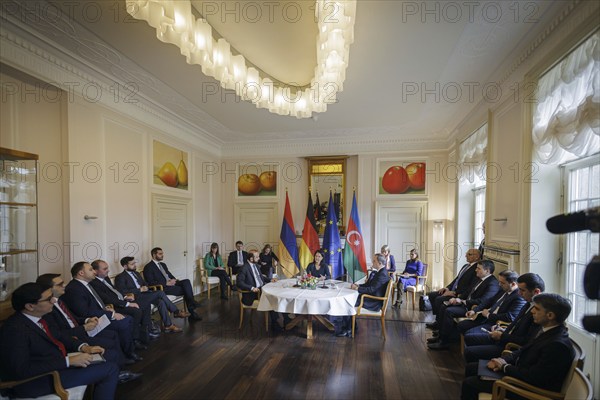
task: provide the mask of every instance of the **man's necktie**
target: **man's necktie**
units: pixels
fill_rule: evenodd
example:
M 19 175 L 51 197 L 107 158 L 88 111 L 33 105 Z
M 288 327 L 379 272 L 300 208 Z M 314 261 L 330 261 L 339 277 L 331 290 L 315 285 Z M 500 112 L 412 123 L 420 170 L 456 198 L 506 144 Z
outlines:
M 480 280 L 480 281 L 470 292 L 467 298 L 469 301 L 471 298 L 471 297 L 478 288 L 483 282 L 483 280 Z
M 243 256 L 242 251 L 238 251 L 237 254 L 237 265 L 242 265 L 244 263 L 243 258 Z
M 162 263 L 158 262 L 157 261 L 157 265 L 160 271 L 163 275 L 166 281 L 168 281 L 170 279 L 168 275 L 162 265 Z
M 123 295 L 115 289 L 112 286 L 106 279 L 102 280 L 102 281 L 106 287 L 107 286 L 114 294 L 116 294 L 119 300 L 123 301 L 124 299 Z
M 76 319 L 75 318 L 63 302 L 59 299 L 56 304 L 57 304 L 59 308 L 63 311 L 66 316 L 69 323 L 72 327 L 76 327 L 79 325 Z
M 452 286 L 451 290 L 454 291 L 455 291 L 462 276 L 470 266 L 470 264 L 468 263 L 464 265 L 459 272 L 459 273 Z
M 87 287 L 90 292 L 94 298 L 103 310 L 107 309 L 105 304 L 101 299 L 95 290 L 88 284 Z
M 262 285 L 262 280 L 259 275 L 255 264 L 251 264 L 251 267 L 253 275 L 255 282 L 255 286 L 256 288 L 260 288 Z
M 46 321 L 40 318 L 39 322 L 42 328 L 48 337 L 59 349 L 64 357 L 68 356 L 67 355 L 66 349 L 63 343 L 57 340 L 51 333 L 49 329 L 48 325 Z
M 140 289 L 141 287 L 140 281 L 138 279 L 135 272 L 129 271 L 128 272 L 129 274 L 132 278 L 137 289 Z
M 490 313 L 497 314 L 499 309 L 506 297 L 508 293 L 505 292 L 496 302 L 491 308 L 490 311 Z
M 374 277 L 376 273 L 376 271 L 372 271 L 369 275 L 368 280 L 367 278 L 367 282 L 372 281 L 370 280 L 374 279 Z

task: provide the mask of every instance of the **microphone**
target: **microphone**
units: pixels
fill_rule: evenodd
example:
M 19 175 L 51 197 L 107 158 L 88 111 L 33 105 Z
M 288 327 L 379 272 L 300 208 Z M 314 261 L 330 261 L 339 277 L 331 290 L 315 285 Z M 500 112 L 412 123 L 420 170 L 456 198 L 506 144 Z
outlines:
M 583 211 L 555 216 L 548 219 L 546 223 L 546 226 L 549 232 L 556 234 L 562 234 L 580 231 L 588 229 L 594 232 L 600 232 L 600 207 L 595 207 Z

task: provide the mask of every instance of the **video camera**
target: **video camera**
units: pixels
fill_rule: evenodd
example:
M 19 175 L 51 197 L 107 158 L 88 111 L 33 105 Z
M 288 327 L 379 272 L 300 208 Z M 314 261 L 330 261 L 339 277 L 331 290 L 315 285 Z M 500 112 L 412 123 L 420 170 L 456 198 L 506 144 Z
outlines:
M 556 234 L 561 234 L 581 231 L 589 229 L 592 232 L 596 233 L 600 232 L 600 207 L 595 207 L 579 212 L 554 216 L 547 220 L 546 225 L 549 232 Z M 590 299 L 595 300 L 600 300 L 600 257 L 596 254 L 586 267 L 583 280 L 583 285 L 586 296 Z M 594 333 L 600 333 L 600 316 L 597 315 L 593 316 L 585 316 L 582 320 L 583 327 L 588 331 Z

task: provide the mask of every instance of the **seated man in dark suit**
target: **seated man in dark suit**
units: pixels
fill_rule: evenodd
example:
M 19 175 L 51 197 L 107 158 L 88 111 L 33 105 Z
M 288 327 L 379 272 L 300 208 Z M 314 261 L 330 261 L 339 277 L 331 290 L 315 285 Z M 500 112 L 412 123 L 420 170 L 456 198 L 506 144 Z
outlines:
M 444 301 L 447 301 L 464 293 L 468 294 L 471 288 L 475 285 L 478 280 L 475 271 L 480 255 L 479 250 L 474 248 L 468 250 L 466 254 L 467 263 L 463 266 L 456 277 L 445 287 L 437 291 L 429 292 L 428 295 L 432 305 L 432 310 L 434 315 L 438 315 L 439 311 L 442 306 Z M 425 324 L 427 328 L 436 330 L 439 329 L 439 321 Z
M 539 333 L 524 346 L 510 354 L 498 358 L 494 358 L 487 363 L 488 368 L 495 371 L 501 372 L 506 376 L 514 377 L 534 386 L 547 390 L 559 392 L 570 369 L 574 359 L 575 353 L 564 322 L 570 313 L 571 309 L 570 301 L 556 294 L 539 294 L 533 298 L 534 305 L 532 311 L 534 322 L 542 327 Z M 466 378 L 463 382 L 461 400 L 476 400 L 480 392 L 491 393 L 493 381 L 480 379 L 478 375 L 478 362 L 468 363 L 465 372 Z
M 486 332 L 481 329 L 489 330 L 500 321 L 508 324 L 515 320 L 521 309 L 527 302 L 520 296 L 518 288 L 517 280 L 519 276 L 515 271 L 509 270 L 503 270 L 498 275 L 498 282 L 501 289 L 498 293 L 492 306 L 488 308 L 481 310 L 479 315 L 476 310 L 469 310 L 466 314 L 467 319 L 462 321 L 457 324 L 458 331 L 463 334 L 475 327 L 479 327 L 480 332 Z
M 118 377 L 119 368 L 115 363 L 108 361 L 91 365 L 92 354 L 105 352 L 101 347 L 87 345 L 66 336 L 61 338 L 64 342 L 59 341 L 54 335 L 60 332 L 51 331 L 42 317 L 52 311 L 55 300 L 49 287 L 36 283 L 26 283 L 13 292 L 11 301 L 15 312 L 0 328 L 0 376 L 2 380 L 21 380 L 54 370 L 58 371 L 63 387 L 67 389 L 78 386 L 94 384 L 94 399 L 114 399 Z M 19 397 L 37 397 L 54 392 L 51 377 L 47 376 L 12 388 L 12 395 Z M 81 351 L 80 354 L 68 356 L 67 352 Z
M 464 317 L 469 310 L 477 312 L 490 307 L 493 301 L 500 289 L 497 278 L 493 275 L 495 267 L 493 262 L 489 260 L 478 261 L 476 272 L 479 281 L 474 286 L 466 297 L 463 295 L 448 300 L 448 305 L 442 305 L 437 317 L 440 329 L 437 335 L 427 340 L 429 349 L 436 350 L 445 350 L 449 348 L 449 343 L 458 336 L 454 318 L 459 317 Z
M 163 322 L 163 328 L 166 333 L 176 333 L 184 331 L 172 323 L 169 313 L 171 312 L 175 318 L 186 318 L 191 315 L 184 310 L 179 310 L 176 305 L 171 302 L 165 292 L 160 290 L 150 291 L 147 284 L 139 272 L 136 271 L 137 263 L 133 257 L 124 257 L 119 261 L 124 270 L 123 272 L 115 277 L 115 285 L 118 291 L 124 295 L 131 295 L 142 304 L 152 304 L 156 306 Z
M 266 276 L 261 274 L 259 265 L 260 259 L 258 251 L 252 249 L 248 254 L 248 259 L 237 275 L 236 286 L 240 289 L 249 292 L 247 293 L 242 293 L 242 303 L 249 306 L 256 300 L 257 300 L 262 287 L 268 283 L 278 281 L 274 278 L 270 279 Z M 276 311 L 271 311 L 270 316 L 272 329 L 276 331 L 280 331 L 284 329 L 277 324 L 279 315 Z M 288 314 L 284 314 L 284 328 L 289 320 Z
M 236 246 L 236 250 L 229 253 L 228 257 L 227 266 L 231 268 L 232 274 L 237 275 L 241 269 L 243 265 L 247 262 L 249 257 L 249 253 L 243 250 L 244 245 L 242 241 L 237 241 L 235 245 Z
M 359 305 L 363 294 L 367 294 L 383 298 L 386 294 L 387 285 L 390 279 L 389 275 L 386 268 L 386 257 L 378 253 L 373 256 L 373 268 L 376 270 L 371 272 L 366 282 L 360 285 L 352 284 L 351 288 L 358 291 L 360 295 L 357 299 L 355 306 Z M 340 337 L 352 337 L 351 316 L 345 316 L 343 317 L 333 317 L 333 321 L 335 326 L 335 336 Z M 364 300 L 363 307 L 372 311 L 380 311 L 383 305 L 383 301 L 366 298 Z
M 127 358 L 135 360 L 143 360 L 134 351 L 132 318 L 119 313 L 107 307 L 93 288 L 88 284 L 95 279 L 95 274 L 90 264 L 86 262 L 81 261 L 74 264 L 71 269 L 71 273 L 73 278 L 66 287 L 63 297 L 70 310 L 79 318 L 100 317 L 105 315 L 110 319 L 110 323 L 106 328 L 117 332 L 122 350 Z
M 130 298 L 126 298 L 114 288 L 109 276 L 110 270 L 108 264 L 102 260 L 94 260 L 91 264 L 96 276 L 90 283 L 105 304 L 112 304 L 114 309 L 119 313 L 130 316 L 133 320 L 133 336 L 136 349 L 146 349 L 150 339 L 150 334 L 149 329 L 151 318 L 151 314 L 150 305 L 142 306 Z M 152 334 L 154 339 L 159 335 Z
M 152 260 L 146 264 L 143 271 L 146 281 L 151 285 L 162 285 L 165 293 L 169 295 L 179 296 L 183 295 L 186 304 L 190 315 L 190 319 L 199 321 L 203 318 L 194 310 L 199 306 L 195 301 L 192 287 L 189 279 L 179 280 L 174 277 L 169 271 L 166 264 L 162 262 L 164 258 L 164 251 L 160 248 L 156 247 L 151 250 Z
M 123 383 L 141 377 L 142 373 L 134 373 L 130 371 L 122 369 L 124 364 L 134 364 L 136 360 L 126 359 L 120 347 L 119 339 L 116 332 L 108 329 L 104 329 L 91 338 L 88 333 L 98 325 L 98 317 L 83 319 L 75 316 L 61 299 L 65 291 L 64 287 L 65 283 L 60 274 L 47 273 L 40 275 L 35 282 L 51 288 L 52 294 L 56 299 L 52 311 L 42 317 L 48 324 L 51 330 L 55 330 L 68 337 L 72 337 L 85 342 L 93 346 L 99 346 L 105 349 L 104 358 L 117 364 L 121 369 L 119 373 L 119 383 Z
M 523 346 L 527 341 L 537 333 L 539 326 L 533 322 L 533 317 L 531 311 L 533 307 L 532 298 L 545 290 L 545 284 L 542 278 L 538 274 L 532 273 L 527 273 L 522 275 L 517 279 L 517 283 L 520 296 L 527 302 L 515 319 L 508 327 L 504 328 L 497 325 L 491 328 L 489 333 L 481 331 L 480 329 L 472 329 L 466 332 L 464 336 L 465 347 L 464 351 L 464 355 L 467 362 L 477 361 L 479 359 L 489 359 L 500 356 L 504 348 L 507 343 L 515 343 Z

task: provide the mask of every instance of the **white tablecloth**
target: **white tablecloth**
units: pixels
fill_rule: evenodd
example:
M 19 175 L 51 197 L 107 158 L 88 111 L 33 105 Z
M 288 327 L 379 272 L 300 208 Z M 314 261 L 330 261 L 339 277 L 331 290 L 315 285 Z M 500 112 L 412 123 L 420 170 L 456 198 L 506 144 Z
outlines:
M 275 311 L 285 313 L 316 315 L 332 315 L 337 316 L 356 315 L 355 304 L 358 295 L 358 291 L 350 289 L 350 283 L 338 281 L 331 281 L 336 283 L 337 289 L 325 288 L 318 288 L 315 290 L 292 287 L 296 282 L 296 279 L 287 279 L 265 285 L 262 289 L 262 293 L 258 307 L 258 311 Z

